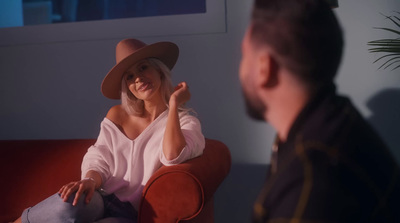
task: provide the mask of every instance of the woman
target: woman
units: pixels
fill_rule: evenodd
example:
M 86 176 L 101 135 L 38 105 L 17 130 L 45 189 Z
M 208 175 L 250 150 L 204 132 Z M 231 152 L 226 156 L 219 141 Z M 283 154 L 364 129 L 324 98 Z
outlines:
M 80 181 L 68 183 L 61 188 L 58 193 L 31 208 L 26 209 L 16 222 L 135 222 L 143 188 L 147 181 L 158 168 L 163 165 L 174 165 L 202 154 L 205 142 L 198 119 L 190 115 L 184 105 L 190 98 L 189 88 L 185 82 L 180 83 L 173 89 L 170 77 L 170 71 L 175 64 L 179 53 L 178 47 L 174 44 L 169 42 L 161 42 L 149 45 L 134 39 L 125 39 L 118 43 L 116 50 L 116 57 L 117 63 L 104 78 L 102 85 L 102 92 L 104 96 L 113 99 L 121 99 L 121 104 L 111 108 L 101 124 L 101 130 L 95 145 L 89 148 L 82 162 L 82 177 Z

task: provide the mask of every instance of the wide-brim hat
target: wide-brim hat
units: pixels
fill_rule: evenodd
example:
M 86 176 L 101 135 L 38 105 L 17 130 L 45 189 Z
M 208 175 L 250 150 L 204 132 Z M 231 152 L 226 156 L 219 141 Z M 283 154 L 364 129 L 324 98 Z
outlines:
M 108 73 L 105 77 L 103 81 L 101 86 L 101 90 L 104 96 L 111 99 L 121 99 L 121 84 L 122 78 L 126 70 L 138 62 L 144 59 L 149 58 L 156 58 L 163 62 L 171 71 L 174 66 L 178 58 L 179 54 L 179 49 L 177 45 L 171 42 L 159 42 L 152 44 L 148 45 L 139 40 L 133 39 L 124 39 L 117 44 L 116 49 L 116 64 Z

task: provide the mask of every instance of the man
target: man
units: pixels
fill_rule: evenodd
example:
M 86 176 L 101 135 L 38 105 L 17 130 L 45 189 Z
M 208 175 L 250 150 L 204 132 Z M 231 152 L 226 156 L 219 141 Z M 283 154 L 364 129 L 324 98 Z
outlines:
M 252 15 L 252 19 L 242 43 L 242 59 L 240 69 L 240 78 L 250 117 L 268 122 L 277 130 L 277 139 L 272 151 L 271 167 L 265 184 L 254 207 L 254 222 L 294 222 L 298 223 L 345 222 L 400 222 L 398 206 L 400 190 L 399 168 L 385 145 L 348 99 L 337 95 L 333 81 L 341 59 L 343 44 L 342 32 L 335 16 L 325 0 L 256 0 Z

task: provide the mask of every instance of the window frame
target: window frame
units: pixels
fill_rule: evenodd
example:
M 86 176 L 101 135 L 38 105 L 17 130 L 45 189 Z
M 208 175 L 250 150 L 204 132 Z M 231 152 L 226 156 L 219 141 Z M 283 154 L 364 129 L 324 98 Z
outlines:
M 206 13 L 159 16 L 104 20 L 88 21 L 50 24 L 0 28 L 0 46 L 49 43 L 60 42 L 80 41 L 109 39 L 118 39 L 130 37 L 138 38 L 160 36 L 198 34 L 217 33 L 224 33 L 227 31 L 226 18 L 226 0 L 206 0 Z

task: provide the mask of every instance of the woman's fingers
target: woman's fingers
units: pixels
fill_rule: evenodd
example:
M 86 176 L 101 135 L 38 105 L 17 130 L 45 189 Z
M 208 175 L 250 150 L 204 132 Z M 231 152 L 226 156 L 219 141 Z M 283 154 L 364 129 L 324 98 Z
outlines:
M 92 191 L 90 188 L 86 195 L 85 203 L 88 204 L 91 200 L 93 196 L 94 192 L 94 188 Z
M 78 187 L 77 182 L 71 182 L 71 183 L 64 185 L 59 191 L 60 197 L 66 202 L 71 194 L 77 191 L 78 189 Z
M 64 196 L 68 187 L 68 185 L 64 185 L 63 188 L 62 186 L 59 192 L 61 198 L 64 199 Z
M 59 190 L 58 193 L 59 194 L 61 195 L 63 191 L 64 187 L 63 185 Z
M 65 203 L 68 200 L 69 196 L 77 190 L 76 185 L 75 183 L 73 184 L 69 187 L 68 187 L 65 189 L 63 195 L 62 193 L 62 197 Z
M 81 197 L 86 195 L 85 202 L 89 203 L 94 193 L 95 189 L 95 182 L 91 180 L 84 180 L 86 179 L 76 182 L 72 182 L 63 186 L 59 191 L 60 197 L 64 200 L 62 201 L 67 202 L 69 197 L 74 193 L 75 193 L 74 199 L 72 203 L 74 207 L 78 202 Z
M 180 91 L 184 91 L 188 90 L 188 86 L 186 82 L 182 82 L 180 83 L 175 87 L 174 92 Z
M 79 200 L 79 199 L 84 191 L 85 189 L 83 184 L 81 183 L 79 186 L 79 187 L 75 195 L 74 201 L 73 201 L 72 205 L 75 206 Z
M 175 88 L 175 90 L 171 96 L 172 96 L 171 99 L 175 100 L 176 105 L 178 106 L 190 100 L 191 95 L 189 89 L 189 88 L 186 82 L 180 82 Z
M 182 84 L 181 83 L 179 84 L 174 88 L 174 92 L 178 90 L 182 87 Z

